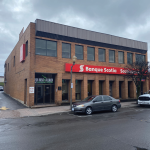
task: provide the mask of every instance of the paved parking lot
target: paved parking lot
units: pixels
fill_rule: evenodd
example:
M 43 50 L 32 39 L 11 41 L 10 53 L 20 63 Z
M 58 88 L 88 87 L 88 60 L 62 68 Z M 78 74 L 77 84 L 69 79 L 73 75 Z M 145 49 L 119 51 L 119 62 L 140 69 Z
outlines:
M 9 110 L 14 110 L 28 108 L 19 102 L 15 100 L 9 96 L 7 95 L 2 91 L 0 91 L 0 108 L 5 107 Z

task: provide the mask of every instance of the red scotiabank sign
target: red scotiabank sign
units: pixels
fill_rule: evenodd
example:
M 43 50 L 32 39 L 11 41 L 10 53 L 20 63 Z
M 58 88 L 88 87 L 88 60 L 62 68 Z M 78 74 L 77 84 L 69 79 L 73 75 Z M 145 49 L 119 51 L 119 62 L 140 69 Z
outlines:
M 124 68 L 114 67 L 98 66 L 88 65 L 75 64 L 72 69 L 72 72 L 76 72 L 87 73 L 92 73 L 107 74 L 115 74 L 124 75 L 126 71 L 125 72 Z M 71 70 L 71 66 L 74 64 L 70 64 L 66 63 L 65 66 L 65 70 L 66 72 L 70 72 Z
M 25 59 L 25 44 L 22 44 L 20 48 L 20 62 L 23 62 Z

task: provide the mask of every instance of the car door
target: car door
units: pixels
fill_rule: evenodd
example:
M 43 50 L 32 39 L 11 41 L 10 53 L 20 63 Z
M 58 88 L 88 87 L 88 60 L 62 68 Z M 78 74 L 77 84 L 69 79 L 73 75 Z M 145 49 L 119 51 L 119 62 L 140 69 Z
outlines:
M 93 111 L 97 111 L 104 110 L 104 105 L 102 96 L 97 96 L 94 100 L 93 98 L 92 105 Z
M 110 96 L 104 95 L 103 96 L 103 101 L 104 99 L 103 104 L 104 102 L 103 106 L 104 104 L 104 109 L 106 110 L 110 110 L 112 106 L 113 102 L 113 100 Z

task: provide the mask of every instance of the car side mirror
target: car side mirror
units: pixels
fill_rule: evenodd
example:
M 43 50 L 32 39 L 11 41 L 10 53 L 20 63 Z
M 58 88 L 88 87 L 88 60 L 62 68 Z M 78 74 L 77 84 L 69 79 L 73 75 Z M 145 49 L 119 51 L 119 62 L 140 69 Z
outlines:
M 95 100 L 93 100 L 93 103 L 98 102 Z

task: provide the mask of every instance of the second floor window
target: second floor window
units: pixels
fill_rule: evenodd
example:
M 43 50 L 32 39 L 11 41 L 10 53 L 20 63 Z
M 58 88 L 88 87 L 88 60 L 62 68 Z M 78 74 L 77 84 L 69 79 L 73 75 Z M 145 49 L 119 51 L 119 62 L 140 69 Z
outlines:
M 71 45 L 67 43 L 62 43 L 62 58 L 71 58 Z
M 38 39 L 36 39 L 36 53 L 37 55 L 41 55 L 48 56 L 57 57 L 57 42 L 53 41 L 44 40 Z
M 24 56 L 28 56 L 28 40 L 26 43 L 26 48 L 25 46 L 26 50 L 26 55 Z
M 79 45 L 75 45 L 75 55 L 77 58 L 78 59 L 84 60 L 83 59 L 83 46 Z
M 36 39 L 36 54 L 41 55 L 47 56 L 46 55 L 46 40 Z
M 56 57 L 57 55 L 57 43 L 53 41 L 47 41 L 47 56 L 49 56 Z
M 113 50 L 109 50 L 109 62 L 114 63 L 115 63 L 115 51 Z
M 127 53 L 127 64 L 132 64 L 133 62 L 133 54 L 131 53 Z
M 101 62 L 105 62 L 105 49 L 99 49 L 99 61 Z
M 118 52 L 118 63 L 122 63 L 123 65 L 124 61 L 124 52 Z
M 145 55 L 136 54 L 135 57 L 136 55 L 136 61 L 140 62 L 141 61 L 145 61 Z
M 13 66 L 15 66 L 15 55 L 14 58 Z
M 92 47 L 87 47 L 87 60 L 91 61 L 95 61 L 95 49 Z

